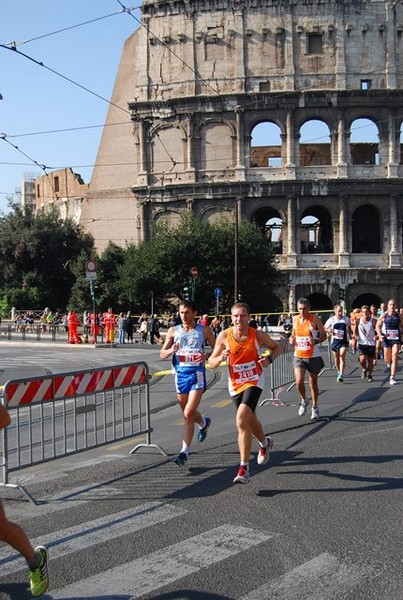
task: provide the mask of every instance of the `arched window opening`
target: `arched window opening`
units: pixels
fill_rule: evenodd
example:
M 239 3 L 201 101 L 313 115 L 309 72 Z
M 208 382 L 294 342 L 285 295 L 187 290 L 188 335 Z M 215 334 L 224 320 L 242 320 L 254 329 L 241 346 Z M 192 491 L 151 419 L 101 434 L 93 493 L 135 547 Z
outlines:
M 379 133 L 377 125 L 369 119 L 365 118 L 359 118 L 352 122 L 350 129 L 350 145 L 351 161 L 353 165 L 380 165 L 379 140 Z
M 259 209 L 255 214 L 253 218 L 264 233 L 268 241 L 272 245 L 273 249 L 276 254 L 283 254 L 283 231 L 284 225 L 280 214 L 275 209 L 269 208 Z
M 353 253 L 381 253 L 381 237 L 379 215 L 377 209 L 371 205 L 365 205 L 357 208 L 353 214 L 352 223 L 352 234 L 353 238 L 352 243 L 352 249 Z
M 320 206 L 315 206 L 305 210 L 302 216 L 300 224 L 300 234 L 301 254 L 324 253 L 333 253 L 333 248 L 332 229 L 330 216 L 327 210 Z
M 318 293 L 313 293 L 307 296 L 307 298 L 310 304 L 310 310 L 313 312 L 324 311 L 328 311 L 333 309 L 333 304 L 331 298 L 325 294 L 320 293 L 316 292 Z
M 383 300 L 377 295 L 372 293 L 365 293 L 361 294 L 354 299 L 351 305 L 351 309 L 357 308 L 361 308 L 364 304 L 370 307 L 373 305 L 378 308 Z
M 299 144 L 300 158 L 300 166 L 331 165 L 331 153 L 330 130 L 326 123 L 318 120 L 309 120 L 300 128 L 300 140 Z
M 255 126 L 251 134 L 250 163 L 250 167 L 260 168 L 269 167 L 282 167 L 282 155 L 281 132 L 279 126 L 272 122 L 264 122 Z

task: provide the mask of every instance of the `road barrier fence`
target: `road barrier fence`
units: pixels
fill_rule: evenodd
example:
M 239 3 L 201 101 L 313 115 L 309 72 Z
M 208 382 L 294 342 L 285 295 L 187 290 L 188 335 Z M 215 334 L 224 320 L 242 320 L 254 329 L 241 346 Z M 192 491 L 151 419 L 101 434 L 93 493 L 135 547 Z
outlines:
M 26 499 L 36 503 L 32 495 L 19 483 L 9 483 L 9 473 L 35 465 L 105 445 L 115 441 L 145 435 L 147 442 L 137 444 L 129 453 L 133 453 L 142 447 L 153 447 L 166 457 L 166 452 L 159 446 L 151 442 L 152 431 L 150 414 L 149 369 L 145 361 L 106 367 L 9 380 L 4 387 L 2 401 L 12 416 L 12 424 L 0 432 L 2 455 L 0 486 L 19 490 Z

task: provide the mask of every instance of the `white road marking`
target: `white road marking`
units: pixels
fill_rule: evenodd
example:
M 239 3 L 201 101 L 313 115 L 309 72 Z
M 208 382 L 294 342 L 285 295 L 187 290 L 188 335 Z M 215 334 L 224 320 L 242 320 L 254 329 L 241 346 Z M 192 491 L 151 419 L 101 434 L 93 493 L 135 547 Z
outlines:
M 70 585 L 52 594 L 52 599 L 84 598 L 105 597 L 109 598 L 122 597 L 133 600 L 146 594 L 151 593 L 167 585 L 237 554 L 246 551 L 253 546 L 260 544 L 270 539 L 273 535 L 244 527 L 229 525 L 224 525 L 142 557 L 126 564 L 121 565 Z
M 346 561 L 340 560 L 331 553 L 324 553 L 260 587 L 243 597 L 239 600 L 261 600 L 266 597 L 272 600 L 296 599 L 301 600 L 336 600 L 344 597 L 373 573 L 369 568 L 363 568 Z
M 105 543 L 122 535 L 126 535 L 165 521 L 184 515 L 187 511 L 158 501 L 154 501 L 137 507 L 90 521 L 32 540 L 34 546 L 41 544 L 47 546 L 52 559 L 64 556 L 95 545 Z M 7 548 L 0 552 L 0 571 L 2 576 L 25 567 L 25 562 L 19 554 L 14 554 Z

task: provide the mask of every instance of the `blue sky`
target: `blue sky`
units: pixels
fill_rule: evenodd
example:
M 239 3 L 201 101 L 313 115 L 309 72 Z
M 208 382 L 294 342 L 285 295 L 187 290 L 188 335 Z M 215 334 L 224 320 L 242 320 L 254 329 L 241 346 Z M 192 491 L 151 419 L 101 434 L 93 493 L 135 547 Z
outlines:
M 0 92 L 4 99 L 0 101 L 0 134 L 6 134 L 8 142 L 0 138 L 0 211 L 7 211 L 7 198 L 20 186 L 23 172 L 44 172 L 8 143 L 18 146 L 21 151 L 40 164 L 50 168 L 71 167 L 89 183 L 108 107 L 108 103 L 81 89 L 16 52 L 0 47 Z M 122 12 L 122 5 L 116 0 L 70 0 L 66 1 L 42 0 L 3 0 L 0 10 L 0 45 L 7 45 L 15 41 L 17 50 L 108 100 L 110 99 L 124 41 L 139 27 L 137 22 L 128 12 Z M 140 7 L 140 2 L 121 2 L 126 8 Z M 73 27 L 94 19 L 100 20 L 77 27 Z M 72 130 L 55 133 L 43 133 L 62 129 Z M 59 30 L 70 27 L 67 31 L 49 35 Z M 132 14 L 139 19 L 139 12 L 137 8 Z

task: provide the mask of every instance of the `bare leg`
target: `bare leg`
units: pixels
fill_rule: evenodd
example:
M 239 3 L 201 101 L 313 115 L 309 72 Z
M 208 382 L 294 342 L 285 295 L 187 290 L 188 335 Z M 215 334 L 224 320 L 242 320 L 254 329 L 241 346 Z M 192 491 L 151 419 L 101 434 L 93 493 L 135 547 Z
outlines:
M 202 416 L 198 410 L 197 410 L 201 400 L 204 389 L 193 390 L 188 394 L 178 394 L 178 400 L 182 410 L 184 420 L 183 433 L 183 442 L 189 447 L 192 441 L 194 433 L 194 424 L 196 423 L 200 424 L 202 421 Z
M 23 529 L 19 525 L 8 520 L 5 513 L 3 505 L 0 500 L 0 540 L 7 543 L 24 556 L 27 562 L 32 562 L 35 558 L 35 551 Z

